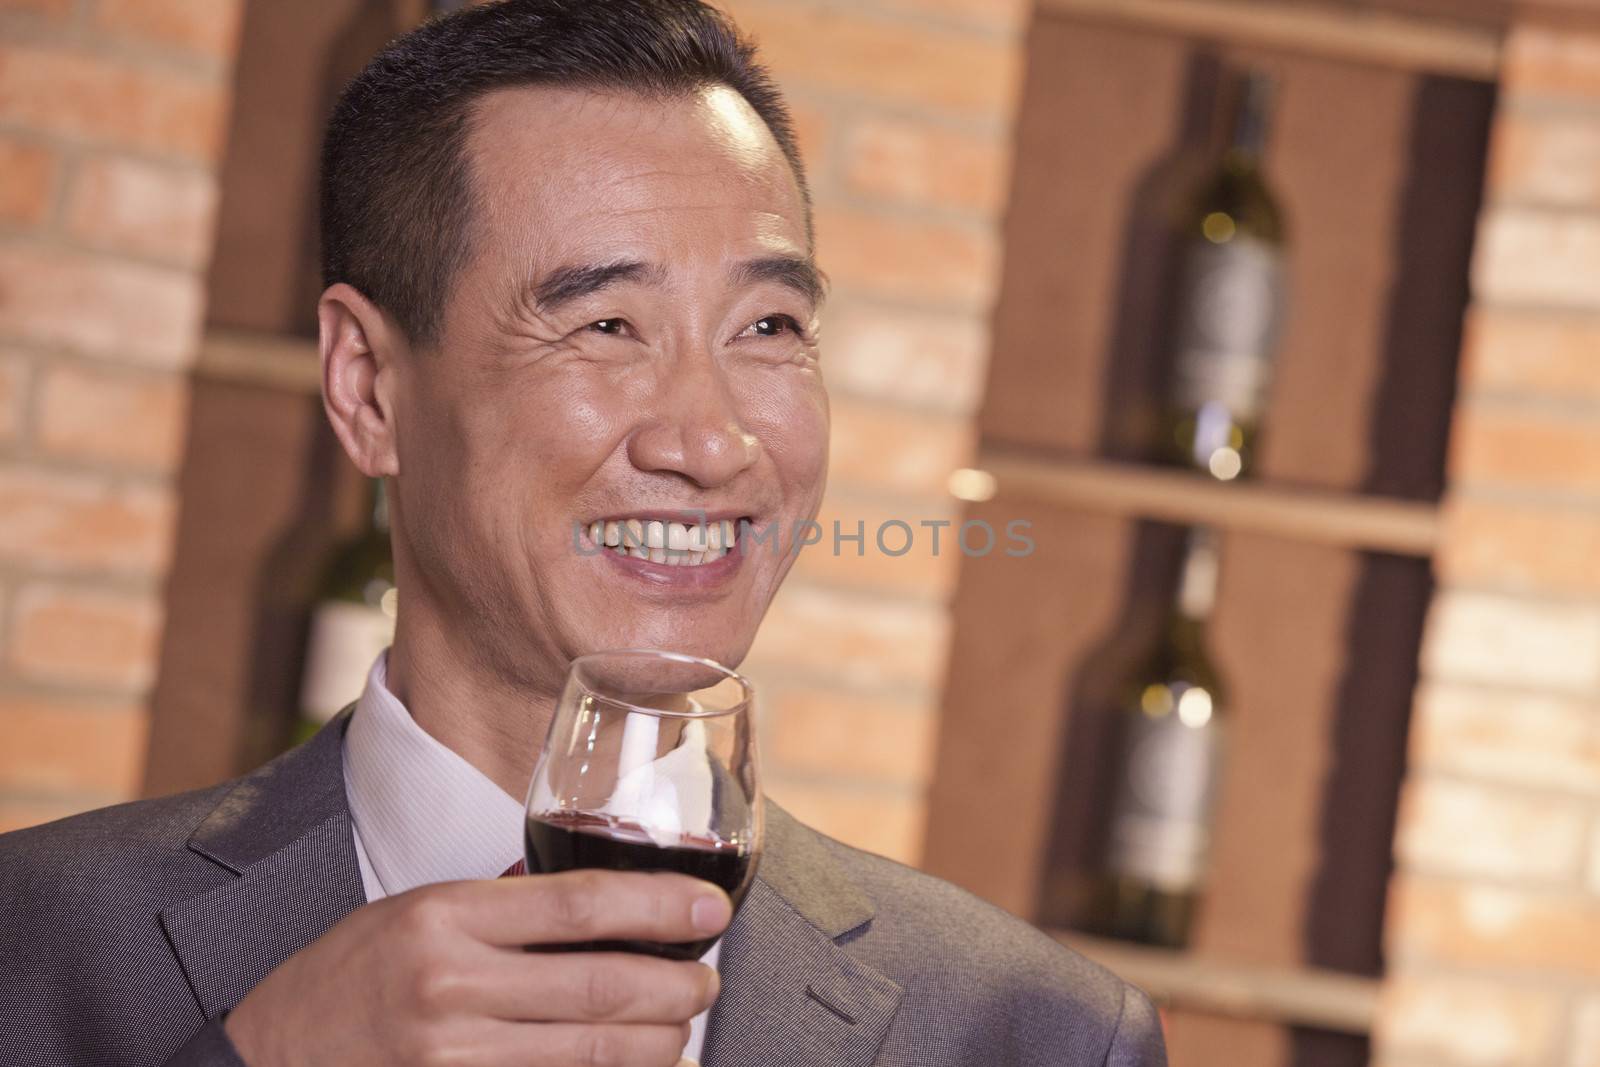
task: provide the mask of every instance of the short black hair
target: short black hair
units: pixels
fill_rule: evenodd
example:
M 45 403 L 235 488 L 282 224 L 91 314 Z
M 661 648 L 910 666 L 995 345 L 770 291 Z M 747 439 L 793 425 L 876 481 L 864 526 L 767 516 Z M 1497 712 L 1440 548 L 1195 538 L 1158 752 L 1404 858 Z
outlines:
M 471 259 L 475 198 L 466 148 L 475 101 L 496 89 L 540 85 L 670 97 L 721 84 L 739 93 L 765 123 L 793 170 L 805 205 L 807 236 L 811 237 L 811 202 L 789 112 L 773 79 L 726 15 L 699 0 L 499 0 L 436 17 L 390 43 L 345 87 L 331 115 L 322 151 L 320 185 L 323 286 L 347 282 L 394 317 L 416 346 L 437 346 L 453 282 Z

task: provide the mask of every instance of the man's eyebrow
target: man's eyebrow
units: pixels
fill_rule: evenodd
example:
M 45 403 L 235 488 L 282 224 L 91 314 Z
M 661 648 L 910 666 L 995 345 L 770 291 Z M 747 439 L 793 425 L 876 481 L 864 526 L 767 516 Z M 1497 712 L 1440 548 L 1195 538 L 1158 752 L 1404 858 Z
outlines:
M 537 307 L 547 312 L 622 282 L 651 282 L 659 284 L 664 272 L 661 267 L 638 261 L 618 261 L 613 263 L 569 265 L 554 269 L 532 287 L 531 293 Z M 820 271 L 810 259 L 802 256 L 778 255 L 742 261 L 733 268 L 732 277 L 735 285 L 748 285 L 770 280 L 789 287 L 804 296 L 813 304 L 820 305 L 826 296 L 826 286 Z
M 746 285 L 764 281 L 773 281 L 786 286 L 802 294 L 814 305 L 821 305 L 826 295 L 826 287 L 822 274 L 809 258 L 800 256 L 778 255 L 744 261 L 736 266 L 732 273 L 735 284 Z
M 661 269 L 639 261 L 619 261 L 611 263 L 562 266 L 552 271 L 534 285 L 531 291 L 536 306 L 547 312 L 621 282 L 659 280 Z

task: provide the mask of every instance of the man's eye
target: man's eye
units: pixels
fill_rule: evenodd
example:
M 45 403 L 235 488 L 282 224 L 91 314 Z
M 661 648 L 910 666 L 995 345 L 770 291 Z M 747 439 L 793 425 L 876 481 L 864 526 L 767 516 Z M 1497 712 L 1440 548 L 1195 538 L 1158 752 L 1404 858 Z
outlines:
M 626 321 L 618 318 L 600 320 L 591 324 L 586 328 L 602 334 L 617 336 L 625 335 L 628 329 Z
M 776 314 L 763 317 L 747 327 L 745 332 L 765 337 L 779 336 L 786 331 L 796 334 L 801 332 L 798 321 L 789 315 L 781 314 Z

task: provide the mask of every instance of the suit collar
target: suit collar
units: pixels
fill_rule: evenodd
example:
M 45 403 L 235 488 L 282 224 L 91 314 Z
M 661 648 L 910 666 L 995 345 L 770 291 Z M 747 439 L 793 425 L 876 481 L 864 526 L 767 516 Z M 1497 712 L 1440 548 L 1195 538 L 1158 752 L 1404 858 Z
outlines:
M 240 779 L 190 836 L 186 847 L 237 874 L 255 862 L 291 846 L 299 837 L 331 816 L 350 814 L 344 786 L 342 745 L 352 708 L 346 708 L 307 742 L 287 752 Z
M 766 844 L 756 880 L 722 943 L 720 966 L 724 989 L 709 1021 L 703 1059 L 705 1067 L 758 1063 L 825 1063 L 832 1067 L 867 1067 L 875 1062 L 904 992 L 895 981 L 853 956 L 838 940 L 865 928 L 874 919 L 874 904 L 841 867 L 825 841 L 773 805 L 767 805 Z
M 783 809 L 769 802 L 765 808 L 765 844 L 758 868 L 758 879 L 764 882 L 800 916 L 830 938 L 837 938 L 869 922 L 876 913 L 873 902 L 841 867 L 822 837 L 799 823 Z
M 295 952 L 316 939 L 365 901 L 344 790 L 341 750 L 348 709 L 310 740 L 240 780 L 191 835 L 186 847 L 237 875 L 210 890 L 162 910 L 161 921 L 201 1009 L 209 1020 L 229 1010 L 268 973 Z

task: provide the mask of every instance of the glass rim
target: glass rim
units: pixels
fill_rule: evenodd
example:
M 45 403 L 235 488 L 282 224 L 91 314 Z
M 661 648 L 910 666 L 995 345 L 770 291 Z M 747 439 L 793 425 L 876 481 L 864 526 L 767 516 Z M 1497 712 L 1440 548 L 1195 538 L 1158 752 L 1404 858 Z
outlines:
M 592 652 L 573 658 L 568 665 L 569 676 L 576 677 L 585 690 L 615 706 L 634 712 L 664 718 L 689 719 L 710 719 L 724 717 L 748 710 L 752 702 L 754 687 L 748 678 L 731 668 L 711 659 L 668 650 L 636 647 Z M 606 658 L 623 656 L 657 658 L 707 667 L 722 675 L 724 679 L 734 681 L 741 689 L 742 697 L 735 705 L 719 710 L 681 711 L 641 706 L 603 693 L 596 692 L 577 674 L 581 665 Z

